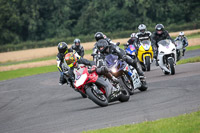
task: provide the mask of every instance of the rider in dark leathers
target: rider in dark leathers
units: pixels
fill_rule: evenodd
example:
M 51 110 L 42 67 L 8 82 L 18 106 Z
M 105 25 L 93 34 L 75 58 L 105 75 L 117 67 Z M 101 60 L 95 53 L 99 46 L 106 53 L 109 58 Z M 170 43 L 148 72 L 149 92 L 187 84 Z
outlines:
M 178 37 L 176 37 L 175 41 L 177 41 L 178 40 L 183 42 L 183 53 L 182 55 L 183 57 L 186 50 L 185 46 L 186 48 L 188 45 L 188 41 L 186 37 L 184 36 L 184 32 L 180 32 Z
M 136 43 L 139 44 L 140 44 L 140 41 L 146 40 L 150 40 L 151 42 L 151 35 L 152 35 L 150 31 L 147 31 L 147 29 L 145 25 L 144 24 L 140 24 L 138 27 L 138 31 L 140 32 L 136 33 L 135 37 L 136 35 Z
M 156 60 L 156 66 L 158 66 L 158 62 L 157 58 L 158 54 L 158 45 L 157 43 L 162 40 L 169 39 L 173 42 L 171 43 L 174 43 L 174 41 L 170 36 L 166 30 L 165 30 L 163 25 L 162 24 L 158 24 L 155 26 L 155 30 L 156 30 L 152 35 L 151 37 L 152 45 L 154 48 L 154 57 Z
M 144 75 L 142 71 L 141 71 L 137 65 L 137 61 L 126 55 L 124 50 L 120 49 L 118 46 L 111 44 L 109 45 L 107 41 L 103 39 L 99 40 L 96 44 L 97 44 L 97 48 L 98 52 L 102 53 L 101 54 L 102 57 L 103 55 L 103 58 L 108 55 L 110 54 L 114 54 L 118 56 L 120 60 L 121 59 L 125 61 L 130 65 L 133 66 L 141 77 L 144 77 Z
M 98 32 L 94 34 L 96 35 L 94 36 L 96 41 L 98 42 L 98 40 L 103 39 L 107 41 L 110 46 L 111 44 L 114 45 L 119 45 L 119 43 L 116 43 L 112 42 L 112 40 L 111 39 L 106 37 L 107 36 L 102 33 L 102 32 Z M 92 55 L 93 57 L 93 59 L 96 63 L 97 59 L 97 43 L 95 43 L 94 46 Z
M 80 39 L 76 39 L 75 38 L 74 43 L 71 47 L 71 48 L 69 49 L 74 50 L 82 57 L 84 56 L 84 49 L 82 45 L 80 43 Z

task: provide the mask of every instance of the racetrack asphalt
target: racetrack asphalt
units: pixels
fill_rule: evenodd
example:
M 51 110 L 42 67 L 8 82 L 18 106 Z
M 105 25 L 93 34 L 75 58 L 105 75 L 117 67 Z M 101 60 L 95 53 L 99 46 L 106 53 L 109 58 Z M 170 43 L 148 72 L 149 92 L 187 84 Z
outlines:
M 136 91 L 134 95 L 132 95 L 129 101 L 125 103 L 118 102 L 112 103 L 107 107 L 100 107 L 95 104 L 89 99 L 83 99 L 80 94 L 74 91 L 73 89 L 66 85 L 60 86 L 58 85 L 59 73 L 55 72 L 31 76 L 9 80 L 3 81 L 0 82 L 0 133 L 74 133 L 89 130 L 135 123 L 154 120 L 167 117 L 171 117 L 199 110 L 200 108 L 200 63 L 189 63 L 191 64 L 176 65 L 176 75 L 164 75 L 159 67 L 152 66 L 151 72 L 145 72 L 147 82 L 149 87 L 146 92 L 142 92 Z

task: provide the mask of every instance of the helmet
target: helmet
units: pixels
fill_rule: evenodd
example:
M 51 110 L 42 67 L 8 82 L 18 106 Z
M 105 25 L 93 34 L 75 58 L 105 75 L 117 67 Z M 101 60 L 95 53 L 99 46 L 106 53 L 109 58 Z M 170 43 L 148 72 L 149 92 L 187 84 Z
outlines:
M 157 24 L 155 27 L 157 35 L 158 34 L 162 34 L 164 29 L 164 26 L 161 24 Z
M 133 38 L 135 38 L 136 33 L 135 35 L 135 33 L 132 33 L 130 37 Z
M 75 46 L 78 47 L 80 46 L 80 39 L 75 39 L 74 42 Z M 78 45 L 77 46 L 77 44 L 78 44 Z
M 184 32 L 181 32 L 180 31 L 179 36 L 184 36 Z
M 102 39 L 98 41 L 97 44 L 97 48 L 101 53 L 105 52 L 105 51 L 108 47 L 108 42 L 106 40 Z
M 143 34 L 144 34 L 146 30 L 146 26 L 144 24 L 140 24 L 138 27 L 139 32 Z
M 77 59 L 76 55 L 71 52 L 71 53 L 66 54 L 65 56 L 65 60 L 66 62 L 69 67 L 72 67 L 76 65 Z
M 59 53 L 65 54 L 68 53 L 68 47 L 67 43 L 63 42 L 60 42 L 58 45 L 58 49 Z
M 96 41 L 101 40 L 99 39 L 104 39 L 104 34 L 101 32 L 97 32 L 94 37 L 95 37 Z

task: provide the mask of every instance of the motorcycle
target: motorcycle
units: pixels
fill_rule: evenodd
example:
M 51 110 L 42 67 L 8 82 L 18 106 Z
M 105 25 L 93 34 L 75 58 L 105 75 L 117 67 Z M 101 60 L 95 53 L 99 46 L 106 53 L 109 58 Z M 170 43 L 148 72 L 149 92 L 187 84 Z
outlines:
M 126 54 L 130 56 L 130 57 L 134 59 L 138 56 L 136 56 L 137 51 L 134 45 L 129 45 L 125 50 Z
M 122 83 L 126 88 L 130 94 L 131 95 L 133 94 L 135 89 L 139 89 L 141 91 L 146 91 L 147 89 L 147 84 L 145 80 L 140 79 L 140 78 L 136 70 L 132 67 L 132 68 L 124 61 L 118 60 L 118 56 L 111 54 L 110 54 L 105 57 L 105 64 L 109 70 L 115 77 L 119 79 L 121 85 Z
M 93 102 L 102 107 L 104 107 L 108 105 L 108 103 L 119 100 L 120 102 L 124 102 L 128 101 L 130 96 L 128 92 L 124 87 L 119 84 L 114 84 L 116 85 L 112 86 L 112 90 L 108 89 L 105 88 L 96 84 L 96 80 L 98 79 L 98 74 L 94 71 L 90 73 L 88 72 L 88 68 L 84 66 L 80 66 L 80 67 L 79 71 L 78 69 L 75 75 L 75 83 L 74 85 L 77 90 L 82 93 L 88 96 L 88 98 L 92 100 Z M 105 82 L 107 82 L 109 84 L 111 83 L 106 79 Z M 120 91 L 113 91 L 113 90 L 117 90 L 116 89 Z M 114 88 L 115 87 L 117 88 Z
M 183 42 L 178 40 L 176 42 L 175 40 L 176 48 L 177 58 L 177 62 L 182 58 L 183 52 Z
M 175 73 L 176 57 L 176 49 L 175 45 L 170 41 L 172 40 L 167 39 L 166 40 L 162 40 L 158 42 L 158 63 L 164 74 L 167 75 L 169 74 L 174 75 Z
M 138 55 L 137 55 L 139 62 L 141 65 L 142 70 L 145 71 L 150 71 L 150 66 L 153 60 L 153 51 L 151 43 L 149 40 L 144 40 L 140 42 L 140 45 L 138 51 Z

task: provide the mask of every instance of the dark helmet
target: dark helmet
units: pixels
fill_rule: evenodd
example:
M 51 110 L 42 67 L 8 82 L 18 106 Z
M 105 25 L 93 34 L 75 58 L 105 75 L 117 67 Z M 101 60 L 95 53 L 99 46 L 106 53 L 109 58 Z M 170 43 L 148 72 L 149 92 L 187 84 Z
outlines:
M 75 39 L 74 42 L 75 46 L 78 47 L 80 46 L 80 40 L 81 39 Z M 78 43 L 79 45 L 75 45 Z
M 138 27 L 139 32 L 143 34 L 144 34 L 146 30 L 146 26 L 144 24 L 140 24 Z
M 104 34 L 101 32 L 97 32 L 94 37 L 95 37 L 96 41 L 101 40 L 99 39 L 104 39 Z
M 157 24 L 155 27 L 157 35 L 158 34 L 162 34 L 164 30 L 164 26 L 161 24 Z
M 97 44 L 97 49 L 102 53 L 104 53 L 106 49 L 107 49 L 109 44 L 108 43 L 106 40 L 102 39 L 98 41 Z
M 59 53 L 65 54 L 68 53 L 68 47 L 67 43 L 63 42 L 60 42 L 58 45 L 58 49 Z

